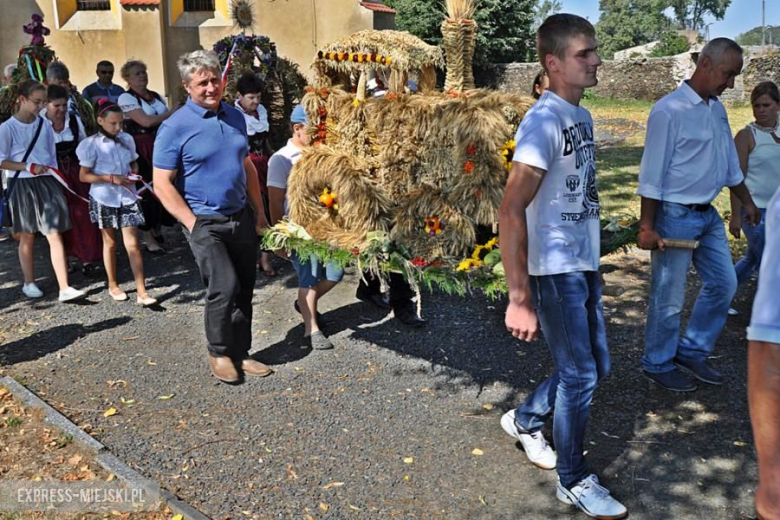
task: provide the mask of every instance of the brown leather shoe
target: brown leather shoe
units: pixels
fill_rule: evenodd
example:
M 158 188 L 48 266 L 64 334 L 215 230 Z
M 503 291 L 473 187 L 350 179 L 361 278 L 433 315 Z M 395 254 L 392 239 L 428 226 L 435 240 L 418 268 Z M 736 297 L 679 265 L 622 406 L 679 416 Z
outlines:
M 246 375 L 250 375 L 264 377 L 269 375 L 273 373 L 273 369 L 262 363 L 249 357 L 242 359 L 241 365 L 241 369 Z
M 209 362 L 212 373 L 216 378 L 225 383 L 230 384 L 237 384 L 240 380 L 240 376 L 231 358 L 224 356 L 215 356 L 209 353 Z

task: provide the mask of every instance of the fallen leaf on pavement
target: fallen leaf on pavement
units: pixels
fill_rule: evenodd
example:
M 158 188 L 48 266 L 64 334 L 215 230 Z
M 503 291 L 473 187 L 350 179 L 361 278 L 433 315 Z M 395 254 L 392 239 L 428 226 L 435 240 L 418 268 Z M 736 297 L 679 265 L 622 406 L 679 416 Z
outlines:
M 168 400 L 172 399 L 175 395 L 176 394 L 172 394 L 168 395 L 164 395 L 158 396 L 157 400 Z
M 476 456 L 480 456 L 484 454 L 484 453 L 481 449 L 477 448 L 475 448 L 472 452 L 472 454 Z
M 323 485 L 323 489 L 329 489 L 333 487 L 337 487 L 342 486 L 346 483 L 343 482 L 332 482 L 328 484 L 324 486 Z
M 492 410 L 494 408 L 492 404 L 487 404 L 483 405 L 483 408 L 489 411 L 490 410 Z
M 79 455 L 74 455 L 68 459 L 68 464 L 75 467 L 76 466 L 82 461 L 83 457 Z
M 320 510 L 324 511 L 322 512 L 327 512 L 329 509 L 329 505 L 323 502 L 322 501 L 319 505 Z
M 112 407 L 105 411 L 103 414 L 104 417 L 109 417 L 117 414 L 119 412 L 114 408 Z
M 411 464 L 414 462 L 414 458 L 412 457 L 407 457 L 403 459 L 403 462 L 407 464 Z

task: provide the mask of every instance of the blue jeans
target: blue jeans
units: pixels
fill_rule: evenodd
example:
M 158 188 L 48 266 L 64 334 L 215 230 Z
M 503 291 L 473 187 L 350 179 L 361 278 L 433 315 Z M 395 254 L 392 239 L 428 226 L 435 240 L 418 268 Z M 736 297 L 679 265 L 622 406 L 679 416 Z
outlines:
M 761 215 L 761 220 L 758 225 L 753 226 L 746 222 L 745 217 L 746 213 L 743 207 L 742 212 L 742 228 L 748 243 L 748 249 L 744 257 L 735 266 L 738 285 L 740 285 L 749 279 L 754 270 L 759 268 L 764 249 L 765 239 L 765 221 L 766 209 L 760 209 Z
M 290 252 L 289 258 L 295 269 L 298 279 L 298 288 L 309 288 L 316 287 L 320 281 L 327 280 L 336 283 L 340 282 L 344 275 L 344 269 L 333 261 L 325 264 L 315 255 L 310 255 L 309 259 L 302 262 L 295 252 Z
M 674 370 L 673 358 L 678 358 L 696 362 L 706 361 L 713 350 L 718 337 L 725 323 L 729 306 L 737 287 L 737 279 L 723 221 L 715 208 L 711 207 L 705 211 L 697 211 L 677 203 L 664 202 L 659 206 L 655 221 L 655 229 L 662 237 L 697 240 L 701 243 L 696 250 L 670 248 L 664 251 L 656 250 L 652 251 L 652 279 L 645 335 L 645 353 L 642 359 L 643 368 L 650 373 L 662 373 Z M 692 261 L 702 282 L 702 287 L 695 303 L 685 333 L 680 335 L 680 324 L 686 289 L 687 276 Z
M 570 487 L 589 474 L 583 451 L 584 435 L 592 399 L 597 383 L 609 373 L 610 361 L 607 346 L 599 277 L 597 272 L 575 272 L 531 278 L 534 303 L 544 336 L 556 368 L 552 375 L 535 389 L 516 410 L 516 425 L 522 431 L 540 430 L 553 411 L 553 436 L 557 453 L 557 469 L 562 485 Z

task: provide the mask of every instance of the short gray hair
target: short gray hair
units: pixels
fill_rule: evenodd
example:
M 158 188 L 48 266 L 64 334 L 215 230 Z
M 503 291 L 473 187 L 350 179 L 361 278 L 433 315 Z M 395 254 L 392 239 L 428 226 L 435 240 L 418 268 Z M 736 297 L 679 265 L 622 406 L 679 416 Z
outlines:
M 59 61 L 55 61 L 50 64 L 47 68 L 46 73 L 46 78 L 50 83 L 52 80 L 69 81 L 69 70 L 65 64 Z
M 210 70 L 222 74 L 221 66 L 218 57 L 213 51 L 201 50 L 197 50 L 183 55 L 178 60 L 177 65 L 182 81 L 188 83 L 193 73 L 203 70 Z
M 720 37 L 709 41 L 700 52 L 700 57 L 707 57 L 714 63 L 719 63 L 725 54 L 730 51 L 742 55 L 744 50 L 733 40 L 724 37 Z

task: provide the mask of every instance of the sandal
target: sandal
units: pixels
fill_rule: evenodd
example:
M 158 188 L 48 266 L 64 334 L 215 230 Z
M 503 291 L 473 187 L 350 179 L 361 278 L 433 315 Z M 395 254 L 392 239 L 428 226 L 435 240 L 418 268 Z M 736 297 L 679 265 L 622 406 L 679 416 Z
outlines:
M 116 289 L 109 289 L 108 293 L 109 293 L 110 297 L 115 301 L 126 301 L 128 298 L 127 294 L 119 288 L 114 288 Z
M 145 296 L 137 295 L 137 305 L 144 307 L 148 307 L 156 305 L 158 303 L 157 299 L 153 298 L 146 294 Z

